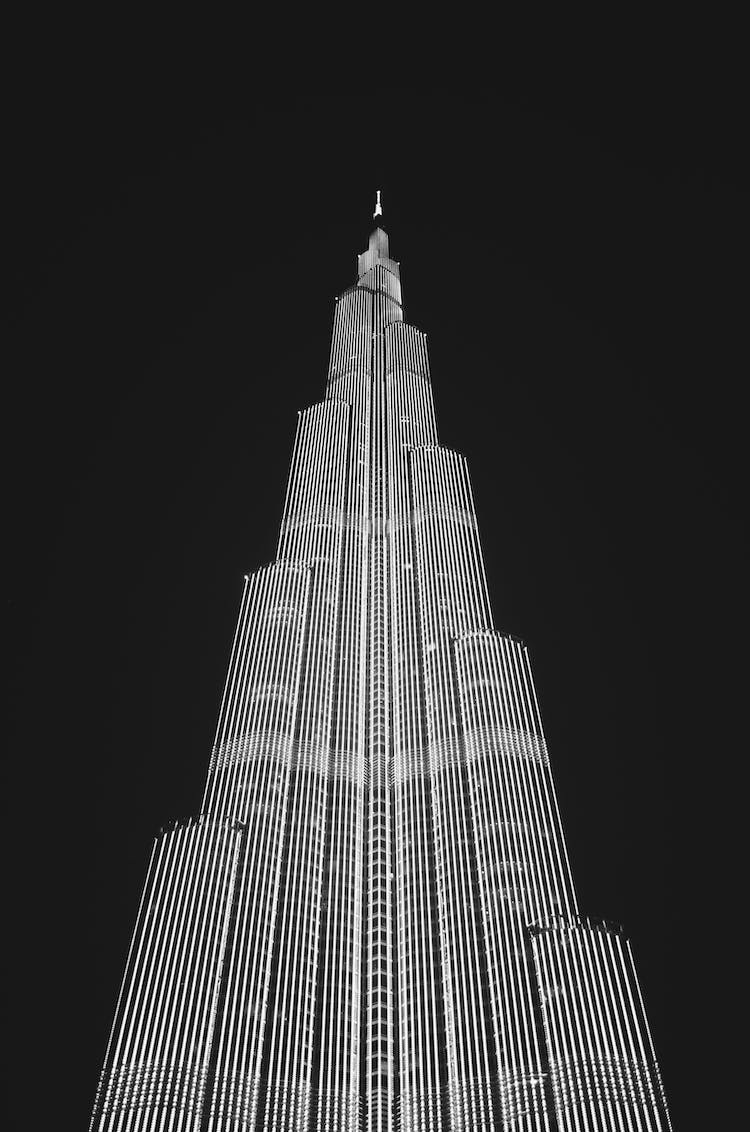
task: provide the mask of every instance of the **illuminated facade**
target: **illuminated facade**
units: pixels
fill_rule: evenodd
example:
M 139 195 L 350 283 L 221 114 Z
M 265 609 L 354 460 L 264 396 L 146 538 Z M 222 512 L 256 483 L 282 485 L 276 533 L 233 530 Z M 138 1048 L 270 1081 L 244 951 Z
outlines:
M 358 261 L 358 282 L 337 298 L 325 399 L 300 413 L 276 560 L 246 579 L 201 813 L 156 838 L 92 1119 L 96 1132 L 208 1132 L 525 1130 L 666 1132 L 670 1125 L 629 945 L 619 928 L 582 918 L 577 907 L 527 649 L 493 625 L 466 459 L 438 443 L 424 333 L 404 321 L 399 271 L 379 226 Z

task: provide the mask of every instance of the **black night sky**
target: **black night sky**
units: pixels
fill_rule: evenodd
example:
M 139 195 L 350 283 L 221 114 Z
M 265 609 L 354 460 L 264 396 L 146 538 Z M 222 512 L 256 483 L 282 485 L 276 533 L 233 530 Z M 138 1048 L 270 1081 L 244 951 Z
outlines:
M 724 722 L 740 690 L 738 602 L 746 418 L 739 393 L 747 368 L 738 347 L 745 303 L 747 186 L 737 155 L 744 145 L 733 78 L 691 66 L 610 73 L 605 59 L 596 75 L 539 84 L 529 75 L 484 88 L 432 83 L 417 89 L 344 79 L 310 91 L 210 78 L 197 65 L 164 82 L 101 63 L 95 75 L 62 69 L 26 85 L 6 130 L 6 270 L 3 340 L 12 353 L 5 390 L 6 517 L 12 573 L 4 595 L 13 634 L 10 809 L 17 822 L 6 881 L 20 895 L 6 933 L 22 944 L 9 979 L 19 999 L 20 1121 L 7 1127 L 82 1128 L 88 1119 L 153 836 L 161 825 L 198 810 L 244 573 L 272 560 L 298 410 L 323 396 L 334 295 L 355 281 L 356 254 L 366 246 L 375 189 L 381 188 L 392 253 L 401 263 L 407 319 L 428 332 L 441 442 L 468 454 L 497 624 L 530 646 L 581 908 L 625 924 L 634 948 L 676 1129 L 707 1127 L 728 1039 L 719 1011 L 734 995 L 734 962 L 743 949 L 724 913 L 724 800 L 741 789 L 741 751 Z

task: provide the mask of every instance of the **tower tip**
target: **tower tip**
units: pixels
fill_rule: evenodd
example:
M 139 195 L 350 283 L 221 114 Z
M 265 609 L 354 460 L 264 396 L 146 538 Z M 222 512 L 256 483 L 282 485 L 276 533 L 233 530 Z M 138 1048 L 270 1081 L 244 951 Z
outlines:
M 383 212 L 381 202 L 381 190 L 376 190 L 376 200 L 375 209 L 373 214 L 373 218 L 377 218 L 378 216 L 382 216 Z

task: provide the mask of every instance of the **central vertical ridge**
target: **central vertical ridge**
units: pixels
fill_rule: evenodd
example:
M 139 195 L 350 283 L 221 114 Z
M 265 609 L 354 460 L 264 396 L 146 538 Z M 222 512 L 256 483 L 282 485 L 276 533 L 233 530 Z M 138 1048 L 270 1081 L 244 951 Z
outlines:
M 388 636 L 386 586 L 385 506 L 387 474 L 387 447 L 385 429 L 382 335 L 383 313 L 377 296 L 373 296 L 374 316 L 371 358 L 373 398 L 373 421 L 371 445 L 371 491 L 372 543 L 370 564 L 369 705 L 368 743 L 370 770 L 368 829 L 369 874 L 367 920 L 367 1007 L 366 1132 L 385 1132 L 391 1107 L 393 1084 L 393 1033 L 391 843 L 390 798 L 388 783 L 388 769 L 390 757 L 390 700 L 386 653 Z

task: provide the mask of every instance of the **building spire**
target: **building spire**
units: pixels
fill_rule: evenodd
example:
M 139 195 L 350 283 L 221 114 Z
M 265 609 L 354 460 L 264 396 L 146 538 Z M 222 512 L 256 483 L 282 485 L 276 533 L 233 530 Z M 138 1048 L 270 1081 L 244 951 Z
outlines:
M 380 199 L 381 195 L 381 190 L 377 189 L 376 192 L 376 200 L 375 209 L 373 214 L 373 218 L 377 218 L 378 216 L 382 216 L 383 212 Z

